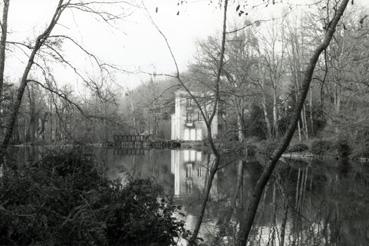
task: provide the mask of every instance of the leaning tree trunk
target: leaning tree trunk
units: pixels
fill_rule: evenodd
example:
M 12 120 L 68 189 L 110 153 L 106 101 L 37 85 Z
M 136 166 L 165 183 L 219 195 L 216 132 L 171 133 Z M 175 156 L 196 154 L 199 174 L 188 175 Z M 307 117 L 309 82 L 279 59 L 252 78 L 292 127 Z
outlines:
M 281 142 L 280 146 L 273 154 L 267 166 L 264 170 L 257 182 L 257 183 L 247 209 L 241 222 L 237 245 L 244 246 L 247 244 L 249 234 L 254 221 L 255 215 L 256 215 L 259 202 L 265 187 L 272 174 L 275 167 L 280 157 L 288 146 L 294 133 L 307 95 L 315 68 L 320 55 L 328 46 L 334 34 L 337 25 L 345 10 L 349 0 L 342 0 L 342 1 L 327 29 L 325 36 L 322 42 L 315 50 L 308 64 L 306 71 L 305 71 L 301 94 L 296 106 L 291 122 L 286 133 Z
M 49 24 L 43 33 L 38 36 L 34 45 L 31 53 L 29 57 L 21 79 L 20 84 L 18 88 L 16 98 L 7 125 L 5 135 L 0 148 L 0 157 L 3 157 L 8 146 L 10 142 L 14 129 L 24 93 L 28 82 L 28 76 L 34 63 L 35 58 L 38 52 L 45 42 L 49 36 L 51 32 L 57 23 L 63 11 L 67 6 L 63 5 L 64 1 L 60 0 L 54 14 Z

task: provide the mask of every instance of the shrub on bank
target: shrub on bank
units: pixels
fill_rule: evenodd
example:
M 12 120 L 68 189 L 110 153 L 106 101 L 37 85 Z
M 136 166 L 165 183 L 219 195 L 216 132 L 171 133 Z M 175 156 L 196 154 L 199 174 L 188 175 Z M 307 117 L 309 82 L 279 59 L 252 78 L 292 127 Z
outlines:
M 247 145 L 247 153 L 248 157 L 255 157 L 255 156 L 257 152 L 257 146 L 250 144 L 251 145 Z
M 361 148 L 363 147 L 359 146 L 355 149 L 354 150 L 351 156 L 351 157 L 356 159 L 357 158 L 369 158 L 369 147 L 365 148 Z
M 269 158 L 270 158 L 275 150 L 279 145 L 279 142 L 276 140 L 263 140 L 257 145 L 259 145 L 258 149 L 259 153 L 263 155 L 264 157 Z
M 337 154 L 341 157 L 347 157 L 352 153 L 352 149 L 349 144 L 347 139 L 338 139 L 335 145 L 335 147 Z
M 334 151 L 334 143 L 328 140 L 316 140 L 311 143 L 311 152 L 316 155 L 323 155 L 328 153 L 332 151 Z
M 287 153 L 288 152 L 301 152 L 308 151 L 309 149 L 309 148 L 306 144 L 300 143 L 293 145 L 288 147 Z
M 7 170 L 6 175 L 0 179 L 0 241 L 2 245 L 149 245 L 153 243 L 160 245 L 169 245 L 174 244 L 174 238 L 184 232 L 184 223 L 175 219 L 172 214 L 178 209 L 170 199 L 164 196 L 160 187 L 149 180 L 133 180 L 123 187 L 119 182 L 111 182 L 102 176 L 93 160 L 80 154 L 76 151 L 66 153 L 50 156 L 32 166 L 18 170 Z
M 334 141 L 326 140 L 316 140 L 311 143 L 311 152 L 316 155 L 325 155 L 330 154 L 339 157 L 343 158 L 347 157 L 352 153 L 352 149 L 347 139 L 345 138 L 338 138 L 338 139 Z

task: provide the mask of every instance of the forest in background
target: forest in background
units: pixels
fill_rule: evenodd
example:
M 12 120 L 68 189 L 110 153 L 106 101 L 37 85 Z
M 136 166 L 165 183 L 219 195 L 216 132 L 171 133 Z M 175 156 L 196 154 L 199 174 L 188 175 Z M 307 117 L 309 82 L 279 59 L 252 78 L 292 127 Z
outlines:
M 287 12 L 278 19 L 248 23 L 243 27 L 231 26 L 227 35 L 225 55 L 220 84 L 219 126 L 223 135 L 228 139 L 237 139 L 239 127 L 257 141 L 265 139 L 279 139 L 285 132 L 301 86 L 302 75 L 313 49 L 317 46 L 334 10 L 322 3 L 307 8 L 300 8 L 292 14 Z M 152 74 L 150 79 L 134 89 L 111 92 L 108 87 L 100 87 L 96 82 L 94 91 L 84 99 L 76 96 L 70 88 L 54 89 L 58 94 L 52 93 L 53 87 L 46 87 L 38 83 L 28 83 L 19 113 L 12 141 L 15 144 L 69 142 L 92 143 L 111 141 L 112 133 L 146 134 L 165 139 L 170 139 L 170 116 L 174 111 L 174 92 L 182 86 L 173 78 Z M 344 137 L 357 146 L 368 146 L 368 96 L 369 82 L 367 81 L 369 65 L 368 59 L 369 31 L 366 10 L 354 4 L 345 14 L 334 35 L 333 41 L 323 54 L 317 65 L 307 100 L 304 105 L 295 135 L 296 141 L 304 141 L 314 138 L 327 138 Z M 193 61 L 182 75 L 189 88 L 194 91 L 215 91 L 214 82 L 220 48 L 219 38 L 215 35 L 205 40 L 198 41 L 196 54 Z M 2 116 L 9 115 L 9 108 L 16 98 L 14 85 L 5 83 L 4 90 Z

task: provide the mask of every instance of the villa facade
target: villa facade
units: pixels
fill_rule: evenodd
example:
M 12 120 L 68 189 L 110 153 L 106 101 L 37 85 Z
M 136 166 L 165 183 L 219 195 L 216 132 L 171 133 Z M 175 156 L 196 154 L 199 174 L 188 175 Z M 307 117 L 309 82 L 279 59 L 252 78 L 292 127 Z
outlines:
M 175 93 L 175 112 L 171 116 L 171 140 L 188 141 L 201 141 L 207 138 L 207 130 L 205 122 L 202 116 L 200 111 L 194 101 L 189 95 L 186 91 L 180 90 Z M 213 138 L 218 134 L 218 116 L 216 112 L 211 125 Z M 211 108 L 207 105 L 207 111 L 211 113 Z

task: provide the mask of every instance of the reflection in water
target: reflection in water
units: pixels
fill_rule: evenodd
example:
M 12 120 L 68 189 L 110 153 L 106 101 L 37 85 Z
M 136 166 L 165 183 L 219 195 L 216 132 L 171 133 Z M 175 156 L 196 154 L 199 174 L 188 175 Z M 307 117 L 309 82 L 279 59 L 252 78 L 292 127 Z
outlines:
M 208 173 L 210 167 L 213 163 L 214 159 L 212 156 L 203 154 L 203 152 L 195 150 L 171 150 L 171 172 L 174 176 L 174 196 L 178 197 L 179 196 L 191 195 L 195 191 L 200 193 L 204 190 L 207 179 Z M 210 195 L 212 197 L 216 195 L 216 185 L 214 185 Z M 214 181 L 216 184 L 216 176 Z
M 332 162 L 313 161 L 304 167 L 300 165 L 294 166 L 292 161 L 278 170 L 277 177 L 269 183 L 264 198 L 261 202 L 258 216 L 253 233 L 253 245 L 280 245 L 280 241 L 284 241 L 284 245 L 369 245 L 368 200 L 363 197 L 369 190 L 368 170 L 360 164 L 336 161 Z
M 284 160 L 278 167 L 273 177 L 268 184 L 261 200 L 250 239 L 249 245 L 349 245 L 369 245 L 369 200 L 367 195 L 369 191 L 369 165 L 345 161 L 300 161 Z M 137 153 L 133 151 L 127 151 L 97 148 L 88 150 L 96 155 L 98 159 L 105 163 L 107 177 L 113 179 L 117 178 L 126 179 L 131 177 L 136 178 L 152 178 L 164 187 L 165 192 L 174 195 L 178 204 L 182 205 L 186 214 L 186 223 L 190 229 L 197 219 L 201 198 L 208 175 L 208 171 L 214 159 L 207 153 L 194 150 L 156 150 Z M 209 246 L 219 230 L 218 217 L 223 217 L 231 208 L 231 201 L 237 187 L 238 161 L 234 161 L 218 171 L 214 182 L 203 225 L 201 235 Z M 240 189 L 232 218 L 225 229 L 221 241 L 215 245 L 233 245 L 242 212 L 242 208 L 246 207 L 254 186 L 263 166 L 256 162 L 248 162 L 244 165 L 243 175 Z M 13 151 L 12 157 L 21 166 L 36 160 L 40 154 L 40 150 L 32 150 L 18 149 Z M 222 161 L 229 163 L 226 159 Z

